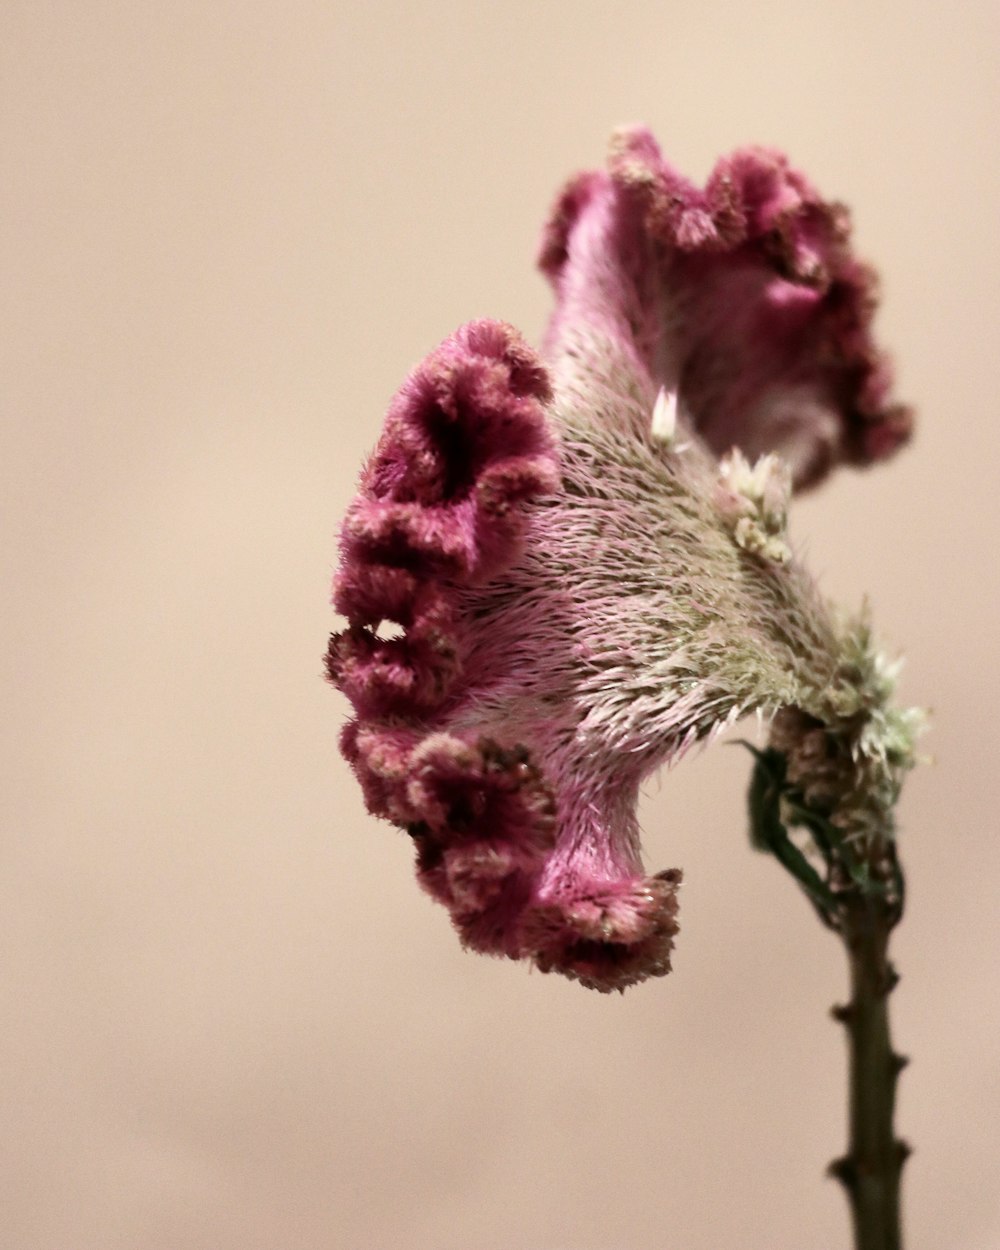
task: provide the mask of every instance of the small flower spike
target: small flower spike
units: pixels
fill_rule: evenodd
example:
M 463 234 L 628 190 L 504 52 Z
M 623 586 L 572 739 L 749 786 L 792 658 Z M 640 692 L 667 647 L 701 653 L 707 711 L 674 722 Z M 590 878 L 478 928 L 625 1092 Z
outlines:
M 721 163 L 702 192 L 671 171 L 644 130 L 617 135 L 608 171 L 577 177 L 561 195 L 544 236 L 541 263 L 555 285 L 557 305 L 541 357 L 503 323 L 482 320 L 461 328 L 415 369 L 391 403 L 381 437 L 343 524 L 333 603 L 349 624 L 330 640 L 327 674 L 354 706 L 341 746 L 359 779 L 369 811 L 404 828 L 414 839 L 419 881 L 449 912 L 462 940 L 470 949 L 525 960 L 606 992 L 670 971 L 680 871 L 645 872 L 635 809 L 642 780 L 751 710 L 795 709 L 812 724 L 830 722 L 829 680 L 840 671 L 844 636 L 788 547 L 785 526 L 790 490 L 816 482 L 838 462 L 862 463 L 887 455 L 909 434 L 909 414 L 888 402 L 889 370 L 871 342 L 872 277 L 848 251 L 845 210 L 824 203 L 778 154 L 748 150 Z

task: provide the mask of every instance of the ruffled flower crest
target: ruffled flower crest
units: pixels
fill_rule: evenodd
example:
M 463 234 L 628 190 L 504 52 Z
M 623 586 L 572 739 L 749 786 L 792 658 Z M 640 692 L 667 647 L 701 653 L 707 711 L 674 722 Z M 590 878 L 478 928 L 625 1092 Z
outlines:
M 406 828 L 415 842 L 420 883 L 448 909 L 463 941 L 473 949 L 530 961 L 603 991 L 669 971 L 680 872 L 645 873 L 635 809 L 642 779 L 751 709 L 793 707 L 819 720 L 838 631 L 786 546 L 784 524 L 790 486 L 813 483 L 839 459 L 860 463 L 889 453 L 909 431 L 906 411 L 887 403 L 888 369 L 871 342 L 872 277 L 848 252 L 844 211 L 828 205 L 777 154 L 750 150 L 721 163 L 702 193 L 668 169 L 646 131 L 618 135 L 608 171 L 577 177 L 561 195 L 545 233 L 541 260 L 558 298 L 542 361 L 510 326 L 482 320 L 460 329 L 415 369 L 396 396 L 343 527 L 333 602 L 349 626 L 331 639 L 327 672 L 355 709 L 341 741 L 372 813 Z
M 911 410 L 891 401 L 891 367 L 871 336 L 878 289 L 874 271 L 851 253 L 849 212 L 842 204 L 826 202 L 777 150 L 750 147 L 719 161 L 702 190 L 667 165 L 648 130 L 628 127 L 613 136 L 608 171 L 584 174 L 567 183 L 544 234 L 540 262 L 553 281 L 560 304 L 550 326 L 546 356 L 570 350 L 580 359 L 593 333 L 628 345 L 629 363 L 676 397 L 705 444 L 720 457 L 735 445 L 752 460 L 773 451 L 790 463 L 797 488 L 814 485 L 838 463 L 864 465 L 890 455 L 910 437 Z

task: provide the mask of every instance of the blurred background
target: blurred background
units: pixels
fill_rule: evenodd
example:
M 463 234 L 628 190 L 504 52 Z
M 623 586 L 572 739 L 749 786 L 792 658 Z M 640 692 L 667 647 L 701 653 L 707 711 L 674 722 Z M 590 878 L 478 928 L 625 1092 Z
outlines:
M 681 932 L 672 976 L 613 997 L 460 951 L 444 913 L 416 889 L 406 836 L 368 817 L 335 744 L 346 704 L 320 680 L 337 527 L 389 398 L 412 364 L 461 322 L 486 314 L 511 321 L 537 342 L 550 304 L 533 252 L 548 205 L 567 174 L 601 163 L 612 126 L 645 120 L 677 167 L 702 180 L 718 155 L 749 141 L 782 146 L 823 191 L 853 206 L 858 245 L 884 276 L 879 331 L 921 420 L 913 447 L 878 471 L 842 474 L 795 510 L 792 536 L 830 594 L 853 606 L 870 593 L 880 633 L 908 658 L 901 697 L 933 708 L 933 764 L 910 777 L 900 813 L 910 904 L 894 946 L 903 980 L 893 999 L 896 1046 L 914 1058 L 900 1085 L 899 1130 L 916 1147 L 903 1181 L 909 1250 L 994 1250 L 1000 1243 L 1000 977 L 997 972 L 998 426 L 996 414 L 1000 11 L 995 4 L 619 2 L 383 3 L 6 0 L 0 21 L 2 265 L 3 757 L 0 1245 L 16 1250 L 677 1250 L 831 1250 L 849 1245 L 846 1202 L 823 1168 L 845 1143 L 845 1052 L 827 1009 L 847 992 L 841 951 L 779 868 L 749 851 L 743 815 L 748 756 L 720 745 L 650 785 L 642 806 L 649 868 L 684 867 Z

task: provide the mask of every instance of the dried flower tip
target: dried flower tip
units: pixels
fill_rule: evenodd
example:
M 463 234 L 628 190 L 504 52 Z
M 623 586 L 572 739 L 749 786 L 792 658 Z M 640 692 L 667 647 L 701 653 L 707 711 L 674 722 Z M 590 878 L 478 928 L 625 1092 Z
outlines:
M 899 666 L 875 646 L 865 618 L 845 626 L 838 643 L 838 664 L 809 714 L 798 707 L 784 707 L 772 721 L 770 745 L 785 756 L 788 780 L 798 789 L 807 808 L 822 815 L 862 847 L 875 847 L 891 836 L 894 812 L 904 776 L 917 763 L 916 740 L 926 727 L 926 716 L 920 708 L 898 708 L 891 703 Z

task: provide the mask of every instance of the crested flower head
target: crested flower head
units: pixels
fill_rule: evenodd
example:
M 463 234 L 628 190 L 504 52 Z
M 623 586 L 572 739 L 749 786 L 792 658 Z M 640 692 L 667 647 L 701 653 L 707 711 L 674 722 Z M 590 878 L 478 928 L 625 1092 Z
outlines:
M 382 435 L 343 525 L 334 600 L 349 626 L 331 639 L 327 671 L 355 708 L 341 742 L 372 812 L 405 828 L 414 840 L 419 880 L 448 910 L 464 943 L 476 950 L 527 960 L 601 990 L 618 989 L 670 969 L 680 872 L 645 872 L 635 809 L 642 779 L 751 710 L 793 707 L 822 720 L 824 688 L 837 660 L 838 631 L 787 546 L 785 523 L 790 490 L 814 482 L 839 461 L 861 463 L 886 455 L 908 434 L 908 414 L 888 402 L 889 370 L 871 342 L 872 279 L 849 251 L 845 212 L 824 202 L 778 154 L 753 150 L 722 161 L 701 192 L 667 167 L 646 131 L 617 137 L 608 171 L 577 177 L 561 195 L 545 233 L 541 262 L 556 288 L 557 305 L 541 357 L 508 325 L 482 320 L 459 330 L 415 369 L 390 405 Z

